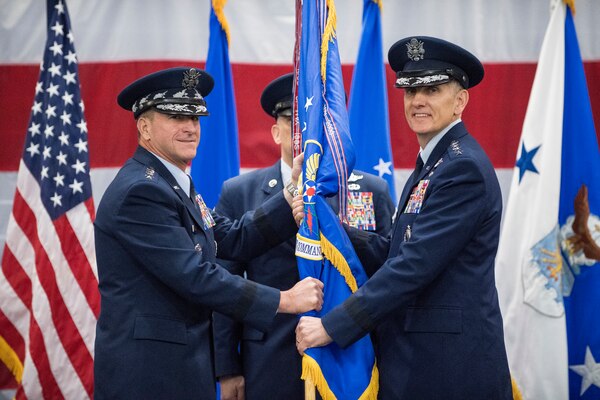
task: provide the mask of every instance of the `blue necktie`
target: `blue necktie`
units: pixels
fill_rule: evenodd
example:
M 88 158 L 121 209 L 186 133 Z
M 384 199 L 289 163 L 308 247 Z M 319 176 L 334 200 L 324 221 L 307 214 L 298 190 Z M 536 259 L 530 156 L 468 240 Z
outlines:
M 411 187 L 415 185 L 418 181 L 418 178 L 420 174 L 424 164 L 420 154 L 418 154 L 415 165 L 415 169 L 414 169 L 412 178 L 411 183 Z

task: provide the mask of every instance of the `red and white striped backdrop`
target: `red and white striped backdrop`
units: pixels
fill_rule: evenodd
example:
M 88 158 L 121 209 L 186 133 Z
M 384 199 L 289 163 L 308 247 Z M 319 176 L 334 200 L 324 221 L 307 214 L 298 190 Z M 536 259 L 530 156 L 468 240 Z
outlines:
M 135 128 L 131 115 L 118 107 L 114 98 L 123 87 L 137 77 L 162 68 L 178 65 L 202 66 L 207 53 L 209 0 L 180 0 L 173 2 L 158 0 L 67 0 L 73 29 L 89 135 L 90 164 L 96 204 L 117 169 L 132 153 L 136 144 Z M 384 48 L 389 48 L 397 39 L 412 35 L 438 36 L 462 45 L 480 57 L 486 68 L 486 76 L 482 84 L 472 90 L 470 103 L 463 118 L 470 130 L 488 152 L 496 168 L 506 197 L 541 43 L 549 18 L 549 1 L 490 0 L 383 0 L 383 22 Z M 272 120 L 261 111 L 259 100 L 262 89 L 274 77 L 290 71 L 294 40 L 294 0 L 229 0 L 224 10 L 231 30 L 230 56 L 233 70 L 240 134 L 241 167 L 245 169 L 270 165 L 279 156 L 268 131 Z M 6 223 L 12 207 L 18 165 L 22 151 L 45 39 L 45 0 L 0 0 L 0 138 L 0 250 L 3 246 Z M 600 3 L 596 0 L 577 0 L 575 20 L 597 126 L 600 125 L 600 39 Z M 401 91 L 393 89 L 393 74 L 388 70 L 390 113 L 394 159 L 399 189 L 409 172 L 418 148 L 416 140 L 404 121 Z M 348 92 L 361 29 L 362 0 L 337 0 L 336 5 L 338 16 L 338 38 Z

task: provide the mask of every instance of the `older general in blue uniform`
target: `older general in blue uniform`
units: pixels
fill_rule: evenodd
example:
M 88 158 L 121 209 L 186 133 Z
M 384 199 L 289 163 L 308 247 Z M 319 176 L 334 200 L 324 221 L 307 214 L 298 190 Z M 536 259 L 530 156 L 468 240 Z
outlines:
M 410 37 L 398 41 L 389 51 L 390 66 L 397 72 L 396 86 L 404 89 L 404 106 L 405 116 L 421 147 L 416 168 L 403 190 L 390 239 L 358 230 L 347 229 L 363 264 L 381 267 L 357 292 L 321 319 L 302 317 L 296 332 L 299 351 L 333 341 L 345 347 L 371 331 L 376 332 L 377 358 L 380 374 L 380 399 L 478 400 L 513 399 L 494 275 L 494 261 L 498 244 L 502 206 L 500 188 L 491 162 L 460 119 L 469 99 L 468 89 L 478 84 L 483 78 L 483 67 L 474 55 L 454 44 L 432 37 Z
M 220 378 L 222 398 L 254 400 L 273 399 L 304 400 L 304 384 L 301 379 L 301 358 L 296 350 L 294 330 L 298 321 L 296 315 L 278 315 L 271 328 L 265 332 L 216 313 L 214 318 L 215 356 L 216 375 Z M 293 77 L 291 73 L 279 77 L 266 86 L 261 97 L 261 105 L 266 113 L 276 119 L 270 130 L 274 141 L 280 147 L 281 157 L 274 165 L 232 178 L 224 183 L 216 210 L 230 218 L 238 218 L 246 212 L 257 208 L 283 189 L 291 179 L 292 163 L 292 132 L 291 128 Z M 355 170 L 349 180 L 349 204 L 348 211 L 350 223 L 360 229 L 377 232 L 385 236 L 390 231 L 394 206 L 390 197 L 387 183 L 381 178 Z M 231 272 L 240 275 L 246 274 L 247 279 L 284 290 L 293 286 L 299 279 L 295 254 L 295 240 L 291 239 L 246 263 L 230 263 L 226 266 Z M 337 206 L 338 202 L 331 201 Z
M 192 68 L 172 68 L 143 77 L 125 88 L 117 99 L 122 108 L 133 111 L 137 126 L 139 147 L 118 173 L 101 200 L 95 223 L 95 235 L 101 307 L 96 333 L 95 352 L 95 399 L 215 399 L 211 335 L 211 314 L 213 309 L 265 331 L 280 311 L 294 313 L 321 307 L 322 302 L 321 283 L 317 280 L 301 282 L 288 291 L 283 292 L 232 275 L 215 263 L 216 258 L 250 259 L 294 235 L 297 230 L 290 209 L 291 196 L 280 191 L 268 202 L 234 222 L 209 210 L 184 171 L 195 155 L 200 137 L 199 116 L 208 114 L 204 98 L 213 87 L 213 80 L 206 72 Z

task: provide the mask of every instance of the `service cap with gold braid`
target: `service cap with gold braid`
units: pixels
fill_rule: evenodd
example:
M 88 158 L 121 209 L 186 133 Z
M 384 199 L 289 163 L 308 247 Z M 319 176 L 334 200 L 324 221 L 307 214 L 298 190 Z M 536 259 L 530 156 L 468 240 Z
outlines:
M 132 112 L 136 119 L 144 112 L 152 108 L 161 113 L 200 116 L 209 115 L 204 98 L 211 92 L 214 85 L 214 81 L 211 75 L 200 69 L 188 67 L 175 67 L 150 74 L 135 81 L 123 89 L 117 98 L 118 104 L 123 108 Z
M 475 86 L 483 79 L 484 73 L 483 65 L 473 54 L 459 46 L 438 38 L 423 36 L 411 36 L 398 41 L 389 49 L 388 58 L 391 68 L 396 72 L 397 78 L 395 86 L 401 88 L 427 86 L 432 86 L 446 83 L 454 79 L 460 83 L 465 90 Z

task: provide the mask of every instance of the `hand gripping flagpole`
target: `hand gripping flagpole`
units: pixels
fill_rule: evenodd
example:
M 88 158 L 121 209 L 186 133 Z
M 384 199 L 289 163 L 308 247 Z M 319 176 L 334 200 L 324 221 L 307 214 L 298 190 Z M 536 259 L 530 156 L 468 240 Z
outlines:
M 303 1 L 301 19 L 297 13 L 297 48 L 299 54 L 295 54 L 295 72 L 297 76 L 294 116 L 298 117 L 296 129 L 296 141 L 301 136 L 304 155 L 302 182 L 304 209 L 304 217 L 297 235 L 296 252 L 300 279 L 310 276 L 319 278 L 326 287 L 321 311 L 306 313 L 316 317 L 321 317 L 340 304 L 368 279 L 366 274 L 340 222 L 346 221 L 348 176 L 355 163 L 355 154 L 350 135 L 339 52 L 336 35 L 336 14 L 333 0 Z M 324 400 L 340 398 L 367 400 L 376 400 L 378 389 L 378 374 L 373 347 L 369 336 L 365 336 L 343 350 L 334 342 L 326 346 L 307 349 L 302 358 L 302 379 L 306 382 L 305 399 L 315 399 L 315 387 Z M 338 197 L 338 211 L 334 211 L 325 198 Z
M 302 0 L 296 0 L 295 42 L 293 58 L 293 67 L 294 71 L 293 90 L 292 115 L 292 145 L 293 157 L 298 156 L 302 150 L 302 133 L 300 128 L 298 112 L 298 77 L 299 67 L 301 30 L 302 12 Z M 305 400 L 316 400 L 316 388 L 314 383 L 309 379 L 304 379 L 304 396 Z M 303 186 L 298 182 L 298 189 Z

